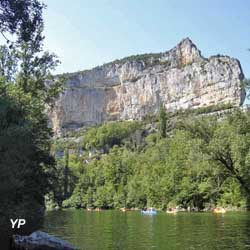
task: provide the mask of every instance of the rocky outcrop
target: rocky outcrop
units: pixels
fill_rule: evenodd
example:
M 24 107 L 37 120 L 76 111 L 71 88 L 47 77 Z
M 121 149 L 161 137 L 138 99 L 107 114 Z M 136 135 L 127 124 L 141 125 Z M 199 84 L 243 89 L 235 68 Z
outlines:
M 49 235 L 46 233 L 39 231 L 33 233 L 29 236 L 25 236 L 15 235 L 13 236 L 12 245 L 12 250 L 75 250 L 78 249 L 72 246 L 72 245 L 65 241 L 54 237 Z
M 100 123 L 109 120 L 117 120 L 142 119 L 145 115 L 158 112 L 160 105 L 163 104 L 167 110 L 172 111 L 179 109 L 197 108 L 212 105 L 226 103 L 230 103 L 234 106 L 239 106 L 243 103 L 245 96 L 245 92 L 242 86 L 241 82 L 244 77 L 239 61 L 236 59 L 219 55 L 208 58 L 204 58 L 196 47 L 188 37 L 180 42 L 177 46 L 169 51 L 163 53 L 134 56 L 115 61 L 93 69 L 76 73 L 68 74 L 67 88 L 64 93 L 60 95 L 53 110 L 49 114 L 54 131 L 58 134 L 65 129 L 72 128 L 77 128 L 88 125 Z

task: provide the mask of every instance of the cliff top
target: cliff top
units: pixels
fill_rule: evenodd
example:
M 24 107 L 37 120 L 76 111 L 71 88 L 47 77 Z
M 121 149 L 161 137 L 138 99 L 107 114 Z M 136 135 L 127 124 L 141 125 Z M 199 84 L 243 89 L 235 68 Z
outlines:
M 123 64 L 127 62 L 140 61 L 144 61 L 144 62 L 151 59 L 158 59 L 163 57 L 172 52 L 177 50 L 179 48 L 190 48 L 192 47 L 196 49 L 194 50 L 197 50 L 200 56 L 201 56 L 200 52 L 190 38 L 187 37 L 180 41 L 178 45 L 171 49 L 165 52 L 153 53 L 148 53 L 133 55 L 125 57 L 120 59 L 116 59 L 110 62 L 105 63 L 102 65 L 94 67 L 94 68 L 82 70 L 74 72 L 68 72 L 63 74 L 70 77 L 78 74 L 83 74 L 88 72 L 94 69 L 102 68 L 102 67 L 115 65 L 116 64 Z
M 221 57 L 226 58 L 230 58 L 229 56 L 221 55 L 222 54 L 213 55 L 208 58 L 203 57 L 200 51 L 197 47 L 192 41 L 189 37 L 183 39 L 173 48 L 164 52 L 154 53 L 148 53 L 133 55 L 111 61 L 100 66 L 97 66 L 91 69 L 81 70 L 82 71 L 64 73 L 65 76 L 69 77 L 73 77 L 80 74 L 83 75 L 93 70 L 96 70 L 114 66 L 114 65 L 118 66 L 122 65 L 126 63 L 137 62 L 143 62 L 145 67 L 152 66 L 159 64 L 163 64 L 168 65 L 172 61 L 182 57 L 188 58 L 185 64 L 191 63 L 197 60 L 208 60 Z

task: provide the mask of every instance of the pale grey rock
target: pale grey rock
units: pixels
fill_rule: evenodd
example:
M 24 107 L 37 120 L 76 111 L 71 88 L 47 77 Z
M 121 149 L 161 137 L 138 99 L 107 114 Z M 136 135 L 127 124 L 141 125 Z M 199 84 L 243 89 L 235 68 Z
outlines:
M 84 126 L 101 123 L 108 120 L 127 120 L 142 119 L 145 115 L 150 114 L 157 113 L 161 104 L 165 106 L 167 110 L 171 111 L 182 109 L 195 108 L 224 103 L 230 103 L 234 106 L 240 106 L 243 102 L 246 95 L 241 83 L 244 77 L 239 60 L 225 56 L 213 56 L 207 59 L 202 56 L 200 52 L 190 39 L 186 38 L 179 43 L 176 47 L 164 53 L 143 55 L 137 58 L 133 57 L 116 61 L 90 70 L 71 74 L 67 83 L 67 89 L 59 98 L 56 102 L 54 109 L 49 112 L 51 123 L 56 134 L 60 134 L 63 130 L 71 128 L 76 129 Z
M 78 249 L 76 248 L 67 242 L 65 241 L 52 236 L 44 232 L 38 231 L 35 232 L 28 236 L 24 236 L 16 235 L 13 236 L 12 249 L 15 250 L 74 250 Z

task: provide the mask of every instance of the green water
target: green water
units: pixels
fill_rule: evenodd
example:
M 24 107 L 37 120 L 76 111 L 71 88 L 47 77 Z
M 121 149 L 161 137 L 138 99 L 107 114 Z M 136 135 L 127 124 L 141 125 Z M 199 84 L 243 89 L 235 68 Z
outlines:
M 73 244 L 84 250 L 164 250 L 186 250 L 197 249 L 202 250 L 231 249 L 235 250 L 246 249 L 250 249 L 250 213 L 238 212 L 226 213 L 225 215 L 208 213 L 181 213 L 174 215 L 172 214 L 160 213 L 154 216 L 149 216 L 143 215 L 138 212 L 103 211 L 99 212 L 89 212 L 81 210 L 71 210 L 69 211 L 60 211 L 48 212 L 46 216 L 43 230 L 69 241 Z

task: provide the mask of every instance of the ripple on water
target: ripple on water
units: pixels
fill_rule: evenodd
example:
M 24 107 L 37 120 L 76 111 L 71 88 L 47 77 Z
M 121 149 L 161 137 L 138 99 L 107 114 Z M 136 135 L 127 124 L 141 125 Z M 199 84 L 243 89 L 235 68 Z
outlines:
M 146 250 L 154 249 L 161 250 L 189 250 L 193 249 L 202 250 L 204 249 L 209 250 L 237 250 L 250 249 L 250 213 L 228 213 L 224 215 L 216 215 L 209 213 L 180 213 L 175 215 L 171 215 L 164 213 L 160 213 L 155 216 L 145 216 L 138 212 L 129 212 L 125 213 L 118 211 L 89 212 L 81 210 L 69 210 L 63 211 L 48 212 L 45 219 L 44 230 L 56 236 L 61 237 L 69 241 L 73 244 L 87 250 Z

